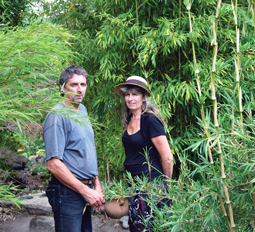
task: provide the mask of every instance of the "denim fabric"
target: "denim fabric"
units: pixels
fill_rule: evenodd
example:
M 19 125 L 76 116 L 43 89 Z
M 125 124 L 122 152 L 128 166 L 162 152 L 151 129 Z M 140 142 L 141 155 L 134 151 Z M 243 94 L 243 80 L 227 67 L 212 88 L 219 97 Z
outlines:
M 46 194 L 48 198 L 49 202 L 52 207 L 52 210 L 54 214 L 55 226 L 55 232 L 92 232 L 92 224 L 91 217 L 93 209 L 80 194 L 74 191 L 60 183 L 56 178 L 52 178 L 54 179 L 49 182 L 48 188 L 46 190 Z M 93 184 L 88 185 L 88 187 L 93 188 Z M 83 213 L 85 206 L 86 209 L 83 215 Z

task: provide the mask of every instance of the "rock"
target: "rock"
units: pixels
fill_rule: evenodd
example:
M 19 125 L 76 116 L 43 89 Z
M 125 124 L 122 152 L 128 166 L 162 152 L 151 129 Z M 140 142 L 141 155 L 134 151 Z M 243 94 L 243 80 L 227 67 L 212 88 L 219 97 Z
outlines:
M 122 226 L 124 229 L 128 229 L 129 228 L 128 219 L 129 221 L 129 216 L 124 216 L 120 218 L 120 223 L 121 221 Z
M 43 192 L 38 192 L 31 195 L 34 197 L 31 199 L 25 199 L 21 200 L 26 204 L 22 206 L 22 207 L 26 209 L 26 211 L 30 214 L 43 216 L 47 216 L 52 215 L 52 209 L 48 202 L 48 198 L 47 197 L 43 197 L 41 196 Z
M 0 231 L 3 232 L 52 232 L 53 222 L 53 217 L 39 217 L 39 215 L 30 215 L 23 211 L 23 210 L 21 211 L 13 212 L 13 220 L 12 218 L 8 218 L 0 223 Z M 125 232 L 129 230 L 123 229 L 119 219 L 117 219 L 105 218 L 105 215 L 99 214 L 97 214 L 92 216 L 92 218 L 93 232 Z M 15 207 L 17 210 L 19 209 Z M 52 223 L 51 225 L 51 221 L 52 219 Z M 38 205 L 40 204 L 39 202 Z
M 30 225 L 29 232 L 36 232 L 41 231 L 54 232 L 55 230 L 54 221 L 53 217 L 45 216 L 37 216 L 30 221 Z
M 32 199 L 33 197 L 34 196 L 26 195 L 28 196 L 23 196 L 19 198 L 20 200 L 27 199 Z
M 26 165 L 30 167 L 28 168 L 37 168 L 35 167 L 39 164 L 40 165 L 45 165 L 46 163 L 46 159 L 45 155 L 31 155 L 29 158 L 29 163 Z
M 6 207 L 0 206 L 0 213 L 6 212 L 6 216 L 13 215 L 12 217 L 6 217 L 4 221 L 0 225 L 0 231 L 3 232 L 54 232 L 54 221 L 52 212 L 51 207 L 48 202 L 48 198 L 41 195 L 45 193 L 44 190 L 36 193 L 31 193 L 32 199 L 23 199 L 22 201 L 27 204 L 19 206 L 23 209 L 21 210 L 17 207 L 14 202 L 6 202 L 0 201 Z M 95 212 L 93 216 L 92 215 L 93 232 L 126 232 L 127 230 L 123 228 L 119 219 L 114 219 L 105 217 L 105 214 L 102 214 Z M 17 212 L 13 210 L 16 208 Z

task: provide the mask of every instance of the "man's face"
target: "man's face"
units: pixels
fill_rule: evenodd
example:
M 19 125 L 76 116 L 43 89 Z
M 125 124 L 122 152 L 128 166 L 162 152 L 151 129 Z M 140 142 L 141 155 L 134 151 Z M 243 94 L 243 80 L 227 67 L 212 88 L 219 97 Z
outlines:
M 86 78 L 86 77 L 82 75 L 78 75 L 74 74 L 73 77 L 68 80 L 63 89 L 63 91 L 65 94 L 65 98 L 69 100 L 70 103 L 76 107 L 77 106 L 81 103 L 85 95 L 87 87 Z M 74 93 L 75 94 L 67 93 L 70 92 Z

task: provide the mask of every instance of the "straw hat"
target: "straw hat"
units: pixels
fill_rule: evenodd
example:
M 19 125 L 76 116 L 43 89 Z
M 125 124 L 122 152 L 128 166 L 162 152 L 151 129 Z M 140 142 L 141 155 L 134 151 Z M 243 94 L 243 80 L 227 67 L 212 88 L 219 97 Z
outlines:
M 120 96 L 121 96 L 121 92 L 120 88 L 126 85 L 133 85 L 138 86 L 145 90 L 146 94 L 149 96 L 151 95 L 147 86 L 148 85 L 147 81 L 143 78 L 139 76 L 132 76 L 128 78 L 125 83 L 118 84 L 114 89 L 115 93 L 119 95 Z

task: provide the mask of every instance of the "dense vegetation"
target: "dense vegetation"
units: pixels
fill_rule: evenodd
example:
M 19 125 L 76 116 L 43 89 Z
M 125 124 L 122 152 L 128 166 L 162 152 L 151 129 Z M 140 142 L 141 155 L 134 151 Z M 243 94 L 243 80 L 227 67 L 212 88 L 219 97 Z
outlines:
M 35 153 L 40 148 L 44 148 L 41 136 L 41 123 L 46 112 L 50 110 L 52 104 L 60 100 L 60 96 L 56 91 L 55 81 L 58 77 L 60 71 L 66 66 L 65 62 L 70 60 L 72 54 L 67 40 L 71 35 L 59 26 L 47 22 L 39 24 L 36 21 L 26 28 L 14 25 L 22 25 L 23 21 L 23 17 L 18 17 L 18 15 L 24 14 L 22 6 L 26 6 L 29 1 L 2 1 L 1 3 L 4 8 L 1 12 L 2 19 L 0 29 L 0 81 L 1 85 L 0 92 L 0 161 L 0 174 L 1 178 L 0 193 L 1 199 L 13 198 L 13 196 L 7 189 L 15 190 L 17 187 L 1 185 L 11 174 L 12 169 L 20 169 L 24 160 L 30 155 Z M 15 154 L 19 150 L 20 160 L 16 154 Z M 8 17 L 4 14 L 8 13 Z
M 117 196 L 125 197 L 135 192 L 133 188 L 127 190 L 123 182 L 114 180 L 126 178 L 131 181 L 129 176 L 124 175 L 123 163 L 124 154 L 121 142 L 122 126 L 121 101 L 113 92 L 114 86 L 132 75 L 140 75 L 147 79 L 153 94 L 151 100 L 159 107 L 167 122 L 168 139 L 175 158 L 175 171 L 171 187 L 171 193 L 167 196 L 173 200 L 173 206 L 159 213 L 155 208 L 155 227 L 152 231 L 236 231 L 248 230 L 248 224 L 252 222 L 255 206 L 254 185 L 255 175 L 254 162 L 254 111 L 255 53 L 254 49 L 255 21 L 255 1 L 190 1 L 144 0 L 126 1 L 111 0 L 103 1 L 79 0 L 61 1 L 57 0 L 51 3 L 44 3 L 42 12 L 47 18 L 39 21 L 49 21 L 54 24 L 33 24 L 26 29 L 8 29 L 2 26 L 2 38 L 9 43 L 10 53 L 0 43 L 1 53 L 6 55 L 1 57 L 1 81 L 6 84 L 1 87 L 0 91 L 3 108 L 0 118 L 0 125 L 5 125 L 8 117 L 9 122 L 20 127 L 28 121 L 35 123 L 43 120 L 43 113 L 58 100 L 54 91 L 47 93 L 47 98 L 38 87 L 39 83 L 48 89 L 52 88 L 51 80 L 57 77 L 63 67 L 74 62 L 87 70 L 89 74 L 89 88 L 84 102 L 92 116 L 101 126 L 95 128 L 100 175 L 101 179 L 113 180 L 112 187 L 106 190 L 106 198 Z M 162 193 L 144 180 L 140 180 L 142 189 L 152 194 L 152 202 L 162 197 Z M 76 57 L 69 57 L 69 47 L 65 44 L 69 44 Z M 27 38 L 23 34 L 37 37 L 22 41 L 16 38 Z M 6 128 L 0 136 L 7 136 L 11 128 Z M 28 49 L 23 50 L 18 47 L 27 43 Z M 42 30 L 50 26 L 51 30 Z M 31 44 L 39 45 L 35 49 Z M 31 54 L 32 58 L 25 58 Z M 15 94 L 11 91 L 15 88 Z
M 30 1 L 24 0 L 11 0 L 13 1 L 7 0 L 2 0 L 0 3 L 0 24 L 8 24 L 12 26 L 22 25 L 23 23 L 23 18 L 24 20 L 23 14 L 25 11 L 26 7 L 29 2 Z

